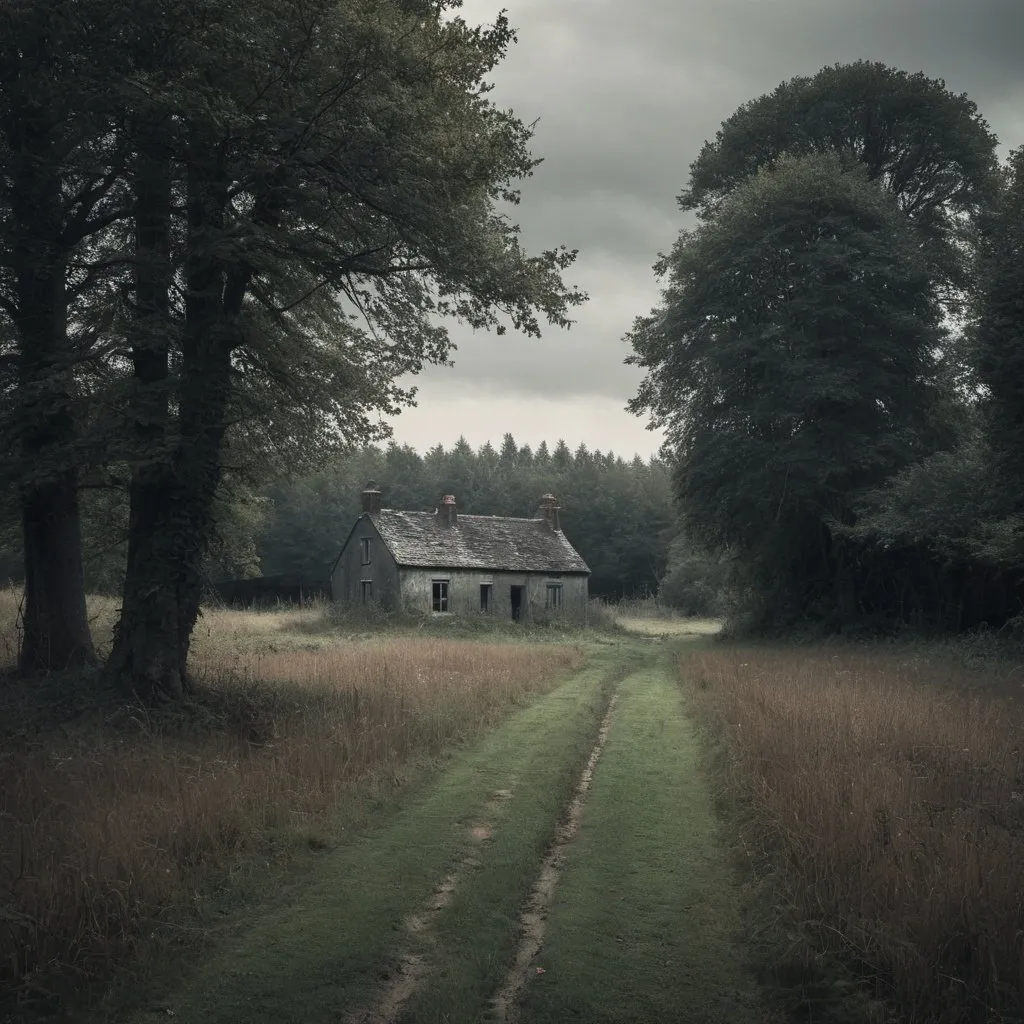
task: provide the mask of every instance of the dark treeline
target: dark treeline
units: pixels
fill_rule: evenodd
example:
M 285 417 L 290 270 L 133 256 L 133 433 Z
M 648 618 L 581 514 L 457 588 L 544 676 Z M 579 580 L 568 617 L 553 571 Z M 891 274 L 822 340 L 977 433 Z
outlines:
M 796 79 L 738 109 L 700 153 L 679 203 L 699 218 L 655 268 L 665 285 L 661 304 L 632 328 L 633 361 L 649 371 L 632 407 L 666 429 L 684 535 L 727 563 L 738 613 L 753 628 L 776 630 L 811 625 L 830 630 L 913 627 L 951 631 L 1008 624 L 1024 611 L 1024 150 L 998 166 L 995 138 L 970 98 L 948 92 L 943 82 L 863 62 Z
M 310 579 L 321 578 L 336 557 L 360 509 L 360 490 L 371 479 L 382 489 L 385 507 L 421 510 L 434 509 L 443 493 L 455 494 L 461 512 L 486 515 L 532 516 L 543 493 L 554 493 L 562 507 L 562 528 L 592 569 L 591 593 L 610 598 L 655 593 L 665 572 L 674 517 L 668 468 L 660 460 L 624 459 L 581 446 L 572 452 L 562 440 L 553 445 L 521 446 L 507 433 L 498 449 L 488 443 L 476 451 L 463 438 L 448 451 L 439 445 L 422 456 L 409 446 L 371 447 L 338 460 L 311 475 L 279 484 L 267 492 L 256 543 L 260 570 L 267 575 L 299 573 Z
M 361 508 L 360 492 L 370 479 L 381 487 L 387 507 L 432 510 L 443 493 L 455 493 L 460 510 L 469 514 L 523 516 L 535 515 L 540 495 L 553 492 L 560 501 L 565 532 L 592 569 L 591 593 L 608 599 L 659 594 L 668 602 L 692 612 L 709 612 L 716 607 L 719 571 L 711 582 L 706 564 L 682 546 L 676 532 L 669 465 L 660 460 L 625 459 L 582 446 L 570 451 L 564 440 L 530 449 L 506 433 L 498 449 L 488 443 L 475 450 L 463 439 L 447 450 L 439 445 L 422 455 L 408 445 L 369 446 L 330 459 L 312 473 L 278 477 L 274 483 L 253 489 L 229 478 L 220 489 L 201 576 L 208 587 L 232 579 L 285 576 L 322 584 Z M 128 539 L 128 499 L 122 489 L 104 488 L 83 492 L 81 503 L 84 575 L 88 591 L 117 595 L 123 583 Z M 15 507 L 0 507 L 0 573 L 3 579 L 21 581 L 23 555 Z

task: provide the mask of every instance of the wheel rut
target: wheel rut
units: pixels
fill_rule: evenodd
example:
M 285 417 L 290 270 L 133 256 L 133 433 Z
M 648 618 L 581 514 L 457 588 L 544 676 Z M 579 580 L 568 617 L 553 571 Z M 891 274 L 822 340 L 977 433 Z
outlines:
M 552 905 L 568 847 L 578 832 L 583 811 L 594 773 L 612 725 L 617 697 L 613 695 L 600 725 L 596 742 L 581 773 L 572 797 L 556 830 L 553 845 L 542 862 L 540 870 L 521 915 L 521 935 L 514 963 L 501 987 L 492 999 L 493 1020 L 513 1024 L 520 1019 L 520 1002 L 530 979 L 544 972 L 534 962 L 543 946 L 548 908 Z
M 460 858 L 434 889 L 430 897 L 420 909 L 403 920 L 404 932 L 421 947 L 416 951 L 408 949 L 400 954 L 394 973 L 375 1001 L 369 1006 L 345 1015 L 342 1019 L 343 1024 L 397 1024 L 406 1006 L 426 982 L 432 969 L 429 953 L 438 946 L 436 923 L 442 912 L 450 905 L 461 882 L 469 872 L 480 866 L 480 851 L 492 840 L 501 806 L 514 795 L 511 789 L 498 789 L 493 791 L 480 817 L 465 830 L 466 849 Z

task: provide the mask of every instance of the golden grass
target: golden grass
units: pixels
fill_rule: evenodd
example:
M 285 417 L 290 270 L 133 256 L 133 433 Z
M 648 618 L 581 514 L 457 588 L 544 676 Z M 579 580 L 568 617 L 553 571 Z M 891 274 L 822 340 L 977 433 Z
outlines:
M 688 636 L 709 636 L 718 633 L 722 627 L 721 621 L 712 619 L 677 617 L 673 618 L 654 618 L 643 616 L 617 615 L 616 622 L 627 631 L 649 636 L 683 637 Z
M 546 689 L 583 663 L 580 649 L 549 644 L 508 644 L 401 637 L 352 644 L 336 638 L 317 649 L 300 649 L 309 638 L 295 631 L 297 613 L 220 612 L 205 617 L 195 649 L 200 691 L 186 714 L 156 715 L 129 704 L 95 707 L 71 721 L 7 736 L 0 762 L 0 987 L 27 997 L 65 992 L 110 974 L 111 966 L 131 956 L 166 908 L 199 905 L 210 880 L 252 857 L 305 840 L 321 842 L 337 809 L 371 784 L 399 784 L 414 763 L 482 732 L 508 707 Z M 38 696 L 21 684 L 0 689 L 0 720 L 12 721 Z M 245 641 L 253 636 L 277 636 L 279 644 L 248 651 Z
M 1024 1003 L 1024 689 L 1016 674 L 996 681 L 998 696 L 984 695 L 976 672 L 919 657 L 857 652 L 704 649 L 680 653 L 678 667 L 701 717 L 720 731 L 730 762 L 729 780 L 753 812 L 748 852 L 759 855 L 767 849 L 788 910 L 786 923 L 812 935 L 817 948 L 837 955 L 869 976 L 907 1022 L 1010 1021 Z

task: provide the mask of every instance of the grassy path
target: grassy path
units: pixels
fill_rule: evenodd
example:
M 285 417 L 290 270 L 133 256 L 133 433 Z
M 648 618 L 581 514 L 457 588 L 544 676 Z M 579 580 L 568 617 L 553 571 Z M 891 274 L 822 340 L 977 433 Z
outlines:
M 737 899 L 720 846 L 711 801 L 700 772 L 697 738 L 684 710 L 679 689 L 658 664 L 629 676 L 620 686 L 614 721 L 594 778 L 578 836 L 569 855 L 547 925 L 545 944 L 536 964 L 544 969 L 531 982 L 521 1020 L 533 1022 L 679 1022 L 737 1024 L 765 1020 L 757 993 L 742 964 L 743 954 L 737 943 Z
M 719 847 L 710 802 L 697 767 L 698 748 L 677 687 L 656 660 L 658 644 L 629 640 L 594 657 L 589 668 L 512 716 L 385 823 L 325 857 L 322 872 L 287 907 L 278 906 L 201 964 L 179 989 L 155 1000 L 132 1024 L 174 1019 L 182 1024 L 394 1024 L 492 1021 L 749 1022 L 764 1020 L 734 941 L 737 903 Z M 516 990 L 518 1000 L 506 1011 L 494 1004 L 497 993 Z M 524 985 L 513 985 L 517 956 Z M 533 946 L 523 926 L 532 913 Z
M 149 1010 L 134 1018 L 137 1022 L 166 1021 L 170 1012 L 179 1024 L 315 1024 L 339 1021 L 365 1003 L 400 967 L 405 946 L 416 943 L 404 925 L 409 915 L 430 904 L 438 886 L 472 852 L 474 827 L 493 819 L 494 841 L 485 842 L 488 870 L 469 869 L 479 877 L 480 902 L 472 926 L 480 930 L 479 952 L 504 933 L 512 946 L 518 910 L 532 879 L 533 868 L 549 841 L 551 827 L 592 744 L 610 687 L 609 664 L 598 659 L 592 667 L 512 716 L 473 750 L 460 757 L 416 802 L 355 843 L 326 855 L 316 882 L 303 890 L 295 903 L 254 922 L 242 936 L 207 959 L 177 991 L 158 998 Z M 464 913 L 458 903 L 450 908 L 452 915 Z M 512 795 L 495 801 L 497 791 Z

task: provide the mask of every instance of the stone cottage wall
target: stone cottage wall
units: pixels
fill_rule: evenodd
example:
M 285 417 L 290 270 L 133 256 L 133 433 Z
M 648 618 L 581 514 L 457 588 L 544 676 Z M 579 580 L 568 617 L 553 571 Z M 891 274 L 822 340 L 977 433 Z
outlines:
M 554 618 L 582 620 L 586 617 L 588 594 L 588 578 L 581 574 L 514 573 L 471 570 L 400 568 L 401 606 L 410 611 L 424 614 L 433 612 L 433 585 L 435 581 L 446 581 L 448 585 L 448 613 L 455 615 L 475 615 L 486 614 L 497 619 L 509 620 L 513 618 L 512 587 L 522 587 L 522 621 L 528 622 Z M 559 609 L 546 608 L 549 583 L 561 585 L 562 603 Z M 486 613 L 481 610 L 481 586 L 489 586 L 488 605 Z
M 400 599 L 400 582 L 398 568 L 369 516 L 363 515 L 356 523 L 332 573 L 331 582 L 332 597 L 335 602 L 360 605 L 363 600 L 363 581 L 371 582 L 371 602 L 387 608 L 396 608 Z M 364 565 L 363 552 L 363 539 L 369 540 L 369 562 Z

